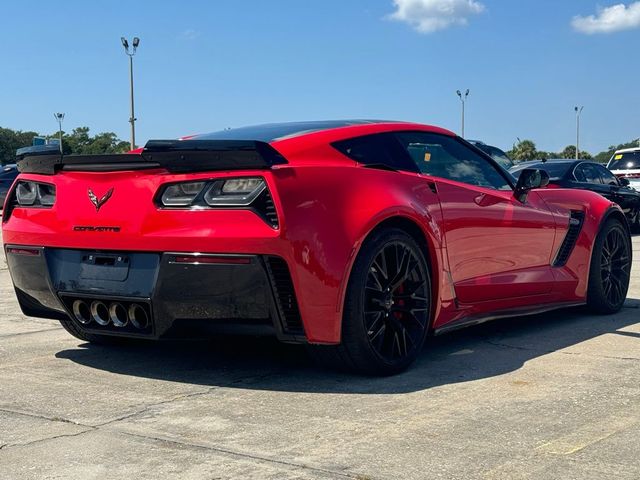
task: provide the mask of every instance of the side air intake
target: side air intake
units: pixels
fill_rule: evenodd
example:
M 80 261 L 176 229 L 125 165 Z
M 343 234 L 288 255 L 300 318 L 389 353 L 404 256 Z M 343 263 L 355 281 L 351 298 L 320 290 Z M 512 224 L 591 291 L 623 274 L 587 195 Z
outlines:
M 562 244 L 559 249 L 553 264 L 554 267 L 560 267 L 565 265 L 572 253 L 582 228 L 584 220 L 584 212 L 578 211 L 572 211 L 570 218 L 568 231 Z

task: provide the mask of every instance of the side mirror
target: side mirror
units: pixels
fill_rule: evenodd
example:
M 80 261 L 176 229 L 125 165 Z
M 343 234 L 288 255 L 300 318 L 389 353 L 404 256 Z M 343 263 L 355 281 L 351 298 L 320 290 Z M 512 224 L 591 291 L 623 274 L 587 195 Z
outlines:
M 530 190 L 545 187 L 549 184 L 549 175 L 545 170 L 539 169 L 527 168 L 521 172 L 516 185 L 514 193 L 515 197 L 523 204 L 526 200 L 527 195 Z
M 627 187 L 630 185 L 630 181 L 628 179 L 623 177 L 619 177 L 618 179 L 621 186 L 622 185 L 623 187 Z

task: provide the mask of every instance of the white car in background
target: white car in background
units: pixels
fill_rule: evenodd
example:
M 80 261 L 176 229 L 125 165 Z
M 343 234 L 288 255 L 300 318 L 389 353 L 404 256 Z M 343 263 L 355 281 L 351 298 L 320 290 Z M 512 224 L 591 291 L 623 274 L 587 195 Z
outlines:
M 631 187 L 639 191 L 640 191 L 640 147 L 629 148 L 616 151 L 608 163 L 607 168 L 618 177 L 627 179 Z

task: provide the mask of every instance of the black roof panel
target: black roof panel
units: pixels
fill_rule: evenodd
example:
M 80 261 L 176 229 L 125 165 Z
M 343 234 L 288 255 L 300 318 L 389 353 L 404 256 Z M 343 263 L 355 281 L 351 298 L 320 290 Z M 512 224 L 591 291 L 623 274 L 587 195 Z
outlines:
M 275 123 L 251 126 L 229 129 L 221 131 L 198 135 L 190 139 L 195 140 L 249 140 L 266 142 L 270 142 L 309 133 L 343 127 L 379 123 L 385 122 L 380 120 L 330 120 L 328 121 L 315 121 L 283 123 Z

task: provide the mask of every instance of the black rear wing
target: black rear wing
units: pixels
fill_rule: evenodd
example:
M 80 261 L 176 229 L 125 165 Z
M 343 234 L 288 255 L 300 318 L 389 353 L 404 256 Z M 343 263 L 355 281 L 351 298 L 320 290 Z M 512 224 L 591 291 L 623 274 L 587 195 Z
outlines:
M 286 159 L 266 142 L 226 140 L 153 140 L 148 142 L 140 154 L 70 155 L 52 154 L 48 152 L 26 151 L 18 155 L 17 167 L 20 172 L 52 175 L 60 171 L 114 171 L 162 168 L 172 173 L 182 173 L 225 170 L 254 169 L 268 169 L 274 165 L 287 163 Z

